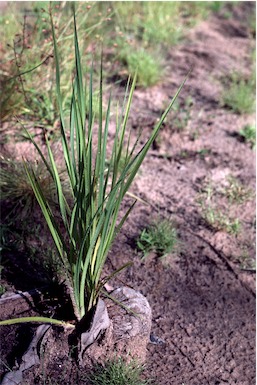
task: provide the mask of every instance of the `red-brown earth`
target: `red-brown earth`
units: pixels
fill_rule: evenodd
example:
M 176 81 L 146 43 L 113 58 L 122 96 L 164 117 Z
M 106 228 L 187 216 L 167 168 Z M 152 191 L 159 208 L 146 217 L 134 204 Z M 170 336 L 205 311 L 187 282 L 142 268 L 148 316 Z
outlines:
M 128 285 L 144 294 L 152 307 L 153 320 L 152 331 L 166 343 L 159 345 L 149 344 L 147 355 L 147 375 L 152 378 L 160 385 L 253 385 L 255 381 L 255 200 L 255 154 L 251 146 L 240 139 L 239 132 L 246 123 L 255 124 L 255 115 L 239 115 L 220 104 L 225 79 L 234 71 L 242 73 L 247 77 L 250 73 L 254 40 L 248 25 L 249 15 L 256 10 L 254 3 L 241 2 L 233 10 L 233 16 L 227 19 L 220 14 L 211 17 L 194 28 L 179 46 L 170 48 L 167 54 L 165 79 L 149 89 L 139 89 L 135 91 L 130 120 L 135 137 L 141 128 L 147 136 L 190 68 L 192 71 L 179 97 L 180 107 L 185 110 L 190 96 L 190 106 L 187 113 L 171 113 L 166 120 L 159 138 L 148 155 L 130 191 L 145 201 L 137 203 L 112 248 L 107 261 L 107 270 L 115 269 L 132 260 L 133 265 L 124 271 L 112 282 L 113 286 Z M 143 260 L 136 248 L 136 239 L 140 233 L 158 214 L 174 221 L 179 238 L 179 250 L 161 260 L 153 253 Z M 208 184 L 212 186 L 216 204 L 227 217 L 238 218 L 242 225 L 237 235 L 207 223 L 198 199 L 205 197 L 203 190 Z M 24 331 L 30 336 L 30 328 L 17 326 L 2 330 L 2 349 L 9 352 L 9 366 L 15 362 L 10 350 L 10 343 L 17 351 L 22 351 L 20 334 L 25 339 Z M 16 289 L 26 290 L 36 286 L 37 277 L 32 278 L 30 286 L 21 276 L 17 281 L 17 256 L 9 254 L 10 266 L 4 266 L 3 279 Z M 244 202 L 230 203 L 221 191 L 227 188 L 229 175 L 237 178 L 242 185 L 253 192 Z M 19 144 L 6 144 L 4 150 L 19 152 Z M 65 382 L 74 384 L 74 378 L 69 380 L 66 373 Z M 62 373 L 57 373 L 52 381 L 61 377 Z M 117 96 L 124 92 L 116 88 Z M 17 305 L 15 315 L 20 316 Z M 181 127 L 174 123 L 176 117 Z M 23 314 L 33 313 L 32 309 Z

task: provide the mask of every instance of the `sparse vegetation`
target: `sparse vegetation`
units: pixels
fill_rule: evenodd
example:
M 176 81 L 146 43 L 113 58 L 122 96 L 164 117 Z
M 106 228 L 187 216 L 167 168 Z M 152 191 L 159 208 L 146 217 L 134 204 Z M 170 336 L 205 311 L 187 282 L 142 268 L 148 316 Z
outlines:
M 178 240 L 177 231 L 174 225 L 170 220 L 158 218 L 151 224 L 143 230 L 137 240 L 137 246 L 139 250 L 143 253 L 143 258 L 147 256 L 151 252 L 156 253 L 158 257 L 164 257 L 168 254 L 173 252 L 177 250 L 179 242 Z
M 202 207 L 202 213 L 203 217 L 210 226 L 214 229 L 218 231 L 225 231 L 232 234 L 237 235 L 239 234 L 241 227 L 241 226 L 240 222 L 238 218 L 234 219 L 229 218 L 227 214 L 225 214 L 220 210 L 215 207 L 209 205 L 207 206 Z
M 143 366 L 132 361 L 129 363 L 127 363 L 120 358 L 118 360 L 114 361 L 107 362 L 104 366 L 98 366 L 94 372 L 90 375 L 89 380 L 91 385 L 148 385 L 152 384 L 152 381 L 142 379 L 142 374 L 144 370 Z
M 160 79 L 162 75 L 162 71 L 159 59 L 151 53 L 143 49 L 135 49 L 132 47 L 128 47 L 122 51 L 119 55 L 120 59 L 127 65 L 129 75 L 130 74 L 135 74 L 137 71 L 137 83 L 139 86 L 148 87 L 157 83 Z
M 236 203 L 241 204 L 248 200 L 254 196 L 252 189 L 246 187 L 236 178 L 231 175 L 229 175 L 227 179 L 228 184 L 224 189 L 224 193 L 225 195 L 228 199 L 230 203 Z
M 178 99 L 175 104 L 173 109 L 172 120 L 172 129 L 178 130 L 178 131 L 186 129 L 189 121 L 190 119 L 193 103 L 193 99 L 191 97 L 187 97 L 184 102 L 185 103 L 180 103 Z
M 241 269 L 246 270 L 256 270 L 256 260 L 250 256 L 246 248 L 242 248 L 241 252 L 238 257 L 238 258 L 240 265 Z
M 247 124 L 239 131 L 239 135 L 248 143 L 250 143 L 251 147 L 254 149 L 256 146 L 256 126 L 254 125 Z
M 206 183 L 198 197 L 197 201 L 201 209 L 201 214 L 206 223 L 210 226 L 217 231 L 225 231 L 234 235 L 238 235 L 241 229 L 241 223 L 239 218 L 231 218 L 229 214 L 229 209 L 227 209 L 225 214 L 224 208 L 220 208 L 218 196 L 225 195 L 230 202 L 231 203 L 236 201 L 240 202 L 238 187 L 235 188 L 235 181 L 234 184 L 231 184 L 224 188 L 215 189 L 211 183 Z
M 255 107 L 254 103 L 255 97 L 255 90 L 256 84 L 255 80 L 253 76 L 249 79 L 245 79 L 242 74 L 235 73 L 231 75 L 231 80 L 224 91 L 223 90 L 222 101 L 223 105 L 233 110 L 233 111 L 241 114 L 246 113 L 250 113 L 254 111 Z
M 95 57 L 99 58 L 99 51 L 94 49 L 97 44 L 103 41 L 105 47 L 109 46 L 109 57 L 104 68 L 112 74 L 114 61 L 122 62 L 127 78 L 138 66 L 138 83 L 144 87 L 151 86 L 160 80 L 164 74 L 161 57 L 164 58 L 166 54 L 166 47 L 176 44 L 183 38 L 192 21 L 202 20 L 212 9 L 212 2 L 197 2 L 184 4 L 180 2 L 78 2 L 78 32 L 81 43 L 81 48 L 84 53 L 82 60 L 84 65 L 88 65 L 92 58 L 87 54 L 90 43 L 95 51 Z M 0 101 L 1 105 L 0 114 L 2 121 L 12 118 L 13 114 L 21 116 L 27 120 L 35 120 L 40 124 L 50 128 L 58 121 L 57 102 L 54 89 L 55 85 L 51 30 L 49 22 L 48 2 L 28 2 L 14 3 L 8 2 L 8 11 L 1 14 L 1 22 L 4 27 L 2 44 L 4 58 L 3 69 L 0 75 L 1 92 Z M 61 87 L 64 99 L 64 104 L 69 105 L 70 75 L 74 56 L 72 50 L 72 17 L 70 3 L 53 3 L 54 22 L 58 32 L 58 38 L 62 76 Z

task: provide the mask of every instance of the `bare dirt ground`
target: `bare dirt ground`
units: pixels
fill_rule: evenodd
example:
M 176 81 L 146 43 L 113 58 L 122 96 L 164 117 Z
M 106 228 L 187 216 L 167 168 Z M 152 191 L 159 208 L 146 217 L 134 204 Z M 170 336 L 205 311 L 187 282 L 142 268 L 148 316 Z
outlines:
M 112 285 L 125 284 L 144 294 L 152 307 L 153 319 L 153 332 L 165 342 L 159 345 L 149 344 L 147 356 L 147 374 L 160 385 L 251 385 L 255 383 L 255 271 L 252 264 L 255 258 L 255 200 L 253 195 L 242 203 L 229 204 L 220 191 L 227 186 L 228 176 L 237 177 L 241 183 L 254 191 L 255 187 L 255 154 L 249 145 L 240 140 L 238 134 L 246 122 L 253 123 L 255 116 L 236 114 L 220 104 L 224 79 L 234 71 L 249 75 L 254 40 L 249 30 L 247 22 L 250 13 L 254 11 L 254 3 L 246 2 L 234 9 L 232 18 L 224 18 L 219 15 L 213 16 L 193 29 L 183 43 L 168 52 L 165 81 L 147 90 L 140 89 L 135 92 L 130 122 L 136 134 L 140 128 L 147 134 L 163 111 L 168 100 L 172 97 L 188 71 L 192 66 L 192 72 L 180 96 L 180 106 L 185 106 L 189 97 L 191 106 L 188 118 L 178 116 L 183 127 L 179 128 L 174 124 L 175 112 L 168 117 L 158 140 L 153 147 L 133 185 L 132 192 L 148 203 L 138 202 L 112 248 L 107 267 L 116 269 L 131 260 L 134 264 L 121 274 Z M 153 254 L 142 260 L 135 246 L 135 240 L 143 229 L 157 214 L 170 218 L 176 225 L 180 241 L 180 251 L 161 260 Z M 204 188 L 208 183 L 212 186 L 219 206 L 228 217 L 239 218 L 241 223 L 240 233 L 236 234 L 211 226 L 204 218 L 199 201 Z M 245 252 L 247 256 L 246 266 L 242 258 Z M 9 329 L 10 336 L 16 332 Z
M 193 66 L 192 73 L 182 92 L 182 98 L 193 97 L 192 113 L 186 128 L 179 132 L 174 132 L 172 115 L 168 120 L 161 134 L 158 149 L 154 149 L 148 157 L 135 183 L 134 192 L 151 204 L 149 208 L 138 203 L 124 230 L 124 234 L 130 234 L 126 249 L 119 250 L 121 238 L 113 252 L 118 266 L 124 259 L 124 253 L 130 259 L 133 240 L 139 233 L 138 229 L 147 224 L 156 210 L 172 218 L 177 225 L 182 247 L 179 257 L 169 257 L 170 267 L 153 257 L 140 263 L 136 254 L 133 267 L 127 272 L 126 281 L 142 292 L 149 299 L 153 312 L 153 331 L 166 342 L 161 346 L 149 345 L 148 360 L 148 372 L 157 376 L 159 384 L 181 385 L 226 384 L 249 385 L 255 383 L 255 274 L 241 270 L 239 260 L 244 246 L 255 259 L 254 198 L 242 205 L 230 208 L 230 214 L 241 217 L 244 227 L 238 236 L 209 228 L 201 217 L 197 200 L 199 189 L 206 180 L 210 180 L 217 188 L 223 185 L 228 174 L 238 177 L 247 186 L 255 187 L 255 153 L 237 139 L 235 133 L 239 131 L 245 121 L 254 117 L 236 115 L 220 107 L 219 100 L 222 88 L 221 79 L 233 70 L 247 72 L 249 68 L 249 53 L 252 45 L 244 20 L 252 5 L 247 4 L 242 13 L 235 14 L 232 21 L 214 17 L 196 27 L 181 46 L 170 50 L 166 82 L 145 93 L 141 91 L 135 94 L 133 121 L 134 127 L 150 128 L 159 114 L 159 108 L 167 97 L 173 95 L 189 68 Z M 208 150 L 206 156 L 200 157 L 202 148 Z M 229 209 L 225 206 L 225 212 L 229 214 Z

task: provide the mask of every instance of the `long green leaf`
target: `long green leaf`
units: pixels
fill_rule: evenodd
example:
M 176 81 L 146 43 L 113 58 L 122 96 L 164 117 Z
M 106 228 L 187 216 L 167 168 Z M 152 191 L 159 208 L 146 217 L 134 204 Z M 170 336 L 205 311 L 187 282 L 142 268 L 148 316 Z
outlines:
M 33 322 L 42 324 L 43 323 L 47 323 L 67 328 L 71 328 L 74 329 L 75 327 L 73 324 L 63 321 L 51 318 L 45 317 L 36 316 L 34 317 L 25 317 L 10 319 L 2 321 L 0 321 L 0 326 L 4 326 L 16 324 L 20 323 L 24 323 Z

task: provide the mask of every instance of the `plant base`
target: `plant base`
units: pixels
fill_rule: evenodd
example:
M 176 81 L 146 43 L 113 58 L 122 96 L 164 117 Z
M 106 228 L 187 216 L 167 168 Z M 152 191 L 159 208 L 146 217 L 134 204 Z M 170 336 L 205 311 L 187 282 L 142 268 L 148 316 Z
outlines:
M 113 299 L 99 300 L 92 322 L 88 331 L 80 335 L 79 339 L 74 331 L 69 329 L 65 330 L 55 326 L 45 326 L 41 325 L 38 329 L 30 345 L 28 350 L 22 358 L 22 363 L 19 368 L 9 373 L 5 385 L 10 385 L 12 377 L 16 378 L 19 371 L 19 380 L 17 384 L 31 385 L 35 383 L 35 379 L 48 378 L 63 381 L 64 375 L 71 377 L 79 370 L 86 374 L 94 368 L 98 364 L 103 364 L 107 361 L 121 357 L 126 361 L 136 360 L 137 362 L 144 363 L 146 358 L 147 345 L 150 340 L 151 322 L 151 308 L 146 298 L 141 294 L 132 289 L 125 287 L 113 290 L 110 296 Z M 32 354 L 34 358 L 33 365 L 23 366 L 24 359 Z M 44 332 L 39 332 L 43 326 Z

